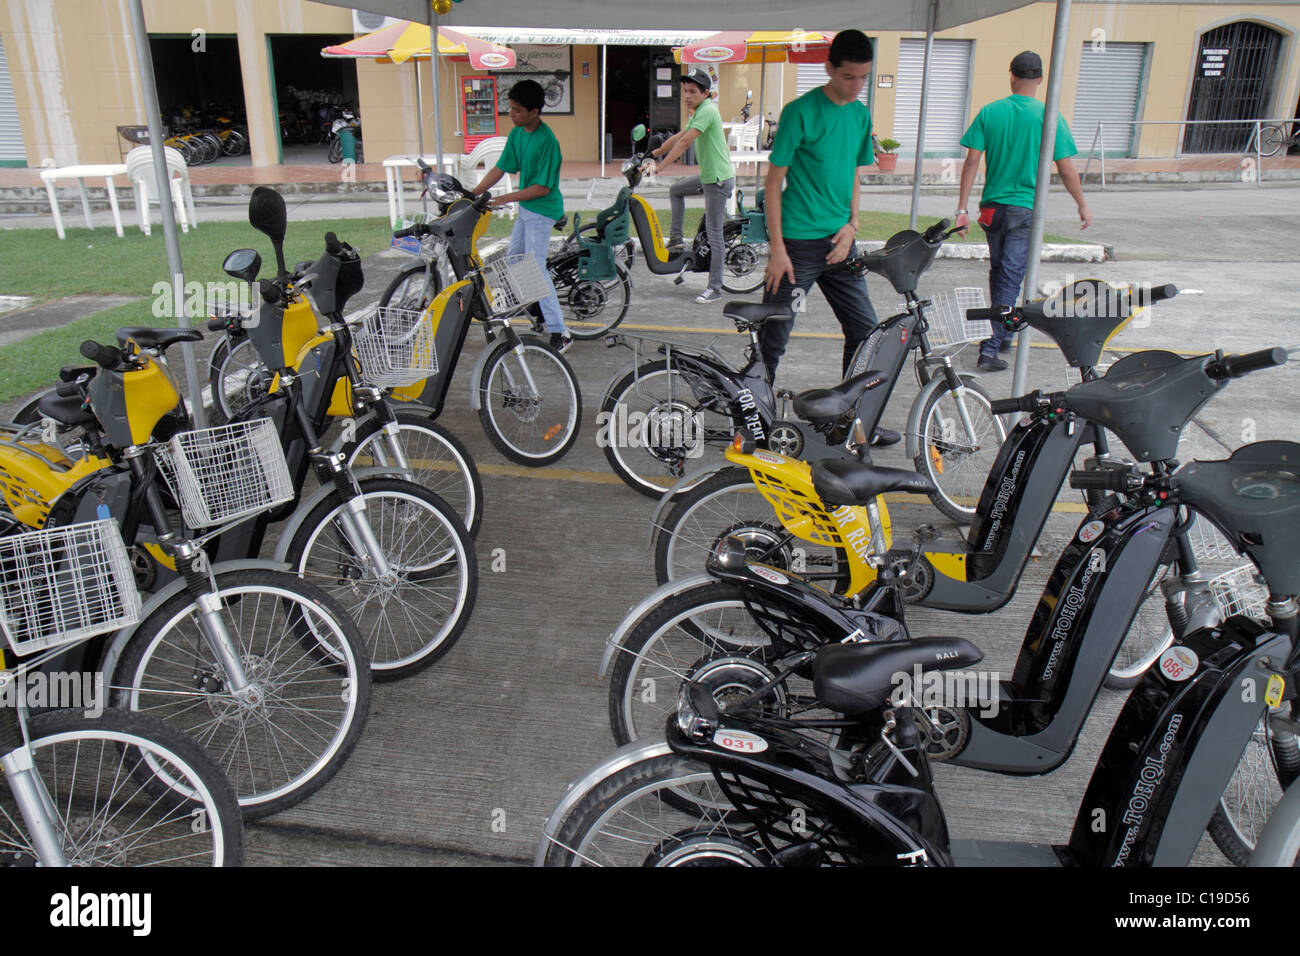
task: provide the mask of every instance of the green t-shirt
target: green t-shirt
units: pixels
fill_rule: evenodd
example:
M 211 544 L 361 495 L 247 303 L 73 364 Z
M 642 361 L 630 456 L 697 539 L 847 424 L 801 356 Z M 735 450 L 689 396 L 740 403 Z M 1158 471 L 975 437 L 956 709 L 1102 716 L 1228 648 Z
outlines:
M 522 127 L 514 127 L 508 137 L 503 153 L 494 165 L 504 173 L 519 174 L 518 189 L 538 184 L 548 187 L 551 191 L 544 196 L 521 202 L 522 207 L 532 212 L 557 220 L 564 216 L 563 198 L 559 186 L 559 176 L 562 159 L 560 147 L 554 134 L 548 125 L 543 122 L 530 134 Z
M 782 111 L 770 160 L 773 166 L 788 167 L 781 203 L 783 236 L 795 239 L 816 239 L 832 235 L 850 221 L 852 211 L 850 207 L 858 167 L 871 165 L 874 159 L 871 141 L 871 118 L 867 107 L 860 100 L 838 106 L 830 100 L 821 86 L 788 103 Z
M 693 143 L 700 166 L 700 183 L 713 184 L 734 178 L 734 170 L 730 162 L 729 153 L 718 110 L 711 100 L 706 99 L 695 110 L 685 129 L 699 129 L 699 134 Z
M 1033 208 L 1045 105 L 1033 97 L 1013 94 L 982 108 L 960 141 L 961 146 L 984 152 L 987 172 L 979 204 L 995 203 Z M 1077 148 L 1064 118 L 1059 115 L 1053 160 L 1057 161 L 1077 154 Z

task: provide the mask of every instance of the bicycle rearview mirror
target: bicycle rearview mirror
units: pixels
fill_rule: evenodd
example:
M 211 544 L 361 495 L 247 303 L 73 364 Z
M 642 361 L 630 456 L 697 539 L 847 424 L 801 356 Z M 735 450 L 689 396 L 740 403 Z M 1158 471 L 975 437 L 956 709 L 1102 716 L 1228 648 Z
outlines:
M 222 268 L 228 275 L 251 283 L 257 276 L 260 270 L 262 262 L 260 254 L 256 250 L 250 249 L 240 249 L 232 252 L 227 256 Z
M 266 235 L 274 243 L 282 242 L 285 235 L 287 216 L 285 203 L 281 195 L 275 190 L 259 185 L 253 192 L 249 205 L 249 221 L 252 226 Z
M 647 130 L 646 126 L 643 124 L 638 124 L 632 129 L 631 139 L 633 143 L 638 142 L 646 136 Z

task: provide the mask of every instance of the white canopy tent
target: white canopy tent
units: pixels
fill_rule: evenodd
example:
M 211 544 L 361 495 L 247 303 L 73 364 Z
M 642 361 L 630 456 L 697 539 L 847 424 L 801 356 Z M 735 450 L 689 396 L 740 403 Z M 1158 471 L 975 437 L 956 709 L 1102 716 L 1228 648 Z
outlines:
M 927 47 L 915 170 L 913 216 L 918 193 L 923 153 L 924 117 L 930 60 L 928 53 L 935 32 L 1030 5 L 1033 0 L 805 0 L 794 10 L 788 0 L 733 0 L 725 4 L 703 4 L 696 0 L 608 0 L 598 4 L 587 0 L 472 0 L 453 4 L 444 19 L 435 15 L 429 0 L 316 0 L 325 3 L 436 25 L 510 24 L 513 29 L 556 29 L 569 24 L 584 24 L 583 30 L 660 30 L 672 23 L 677 31 L 716 32 L 723 29 L 779 29 L 791 27 L 793 18 L 806 27 L 827 30 L 854 28 L 872 31 L 927 31 Z M 1035 289 L 1055 131 L 1064 51 L 1071 0 L 1056 0 L 1057 15 L 1049 74 L 1040 163 L 1025 290 Z M 164 178 L 165 165 L 160 116 L 142 0 L 129 0 L 132 26 L 157 176 Z M 183 273 L 174 217 L 169 203 L 162 204 L 163 229 L 178 308 L 183 298 Z M 202 403 L 192 349 L 186 348 L 185 355 L 192 408 L 202 424 Z M 1012 394 L 1022 393 L 1028 362 L 1028 333 L 1021 334 Z M 438 70 L 432 70 L 437 151 L 441 154 L 441 103 Z M 189 324 L 182 309 L 177 309 L 183 326 Z

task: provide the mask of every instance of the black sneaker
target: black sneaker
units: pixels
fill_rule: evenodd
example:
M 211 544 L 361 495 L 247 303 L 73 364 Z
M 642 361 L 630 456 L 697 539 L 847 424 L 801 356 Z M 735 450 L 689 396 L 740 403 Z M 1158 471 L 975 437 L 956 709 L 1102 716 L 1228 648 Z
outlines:
M 693 300 L 698 304 L 705 304 L 720 301 L 722 297 L 721 293 L 717 290 L 711 288 L 707 288 Z
M 901 440 L 901 435 L 895 431 L 882 427 L 878 427 L 875 431 L 869 444 L 873 447 L 881 447 L 893 445 L 897 443 Z
M 572 347 L 572 340 L 571 336 L 565 333 L 552 333 L 550 337 L 550 345 L 561 354 L 566 352 Z
M 1009 364 L 995 355 L 990 355 L 981 353 L 977 363 L 977 368 L 981 371 L 997 372 L 1007 370 Z

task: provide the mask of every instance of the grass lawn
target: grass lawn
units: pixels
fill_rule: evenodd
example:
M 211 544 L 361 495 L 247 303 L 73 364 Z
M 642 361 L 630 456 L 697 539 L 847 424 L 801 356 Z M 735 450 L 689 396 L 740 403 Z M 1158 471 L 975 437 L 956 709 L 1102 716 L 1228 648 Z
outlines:
M 0 295 L 28 295 L 41 301 L 78 295 L 138 295 L 141 301 L 98 312 L 65 325 L 29 336 L 0 350 L 0 401 L 28 394 L 54 381 L 60 366 L 78 360 L 78 346 L 87 338 L 110 342 L 115 328 L 132 324 L 175 326 L 164 307 L 170 304 L 169 296 L 160 297 L 154 286 L 167 280 L 166 255 L 159 224 L 150 238 L 131 228 L 120 239 L 107 230 L 67 229 L 67 240 L 59 240 L 54 230 L 0 230 Z M 210 222 L 179 237 L 186 283 L 229 282 L 220 266 L 229 252 L 240 247 L 256 248 L 263 257 L 262 275 L 273 274 L 276 262 L 269 241 L 245 222 Z M 287 264 L 320 257 L 325 232 L 333 231 L 365 256 L 381 251 L 392 243 L 387 219 L 293 221 L 291 209 L 285 251 Z M 907 226 L 907 214 L 863 211 L 860 217 L 860 239 L 884 239 Z M 487 234 L 492 238 L 508 237 L 514 221 L 494 216 Z M 692 236 L 704 211 L 687 208 L 683 233 Z M 979 229 L 972 229 L 965 240 L 954 237 L 949 241 L 982 241 Z M 662 227 L 667 230 L 671 215 L 666 208 L 659 210 Z M 596 211 L 578 209 L 585 223 L 595 218 Z M 1044 241 L 1061 242 L 1075 241 L 1049 234 Z

